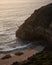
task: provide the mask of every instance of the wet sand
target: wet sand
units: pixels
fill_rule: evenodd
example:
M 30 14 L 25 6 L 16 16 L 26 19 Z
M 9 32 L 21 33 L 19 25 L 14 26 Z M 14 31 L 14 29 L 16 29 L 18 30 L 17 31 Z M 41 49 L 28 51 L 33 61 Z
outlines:
M 18 61 L 16 62 L 21 62 L 28 59 L 28 57 L 30 57 L 34 54 L 38 53 L 39 52 L 34 50 L 28 49 L 30 50 L 26 50 L 22 53 L 24 54 L 20 56 L 16 56 L 16 55 L 12 53 L 13 54 L 10 54 L 12 57 L 8 59 L 3 60 L 5 59 L 1 59 L 1 58 L 5 56 L 5 54 L 0 54 L 0 61 L 0 65 L 11 65 L 12 63 Z

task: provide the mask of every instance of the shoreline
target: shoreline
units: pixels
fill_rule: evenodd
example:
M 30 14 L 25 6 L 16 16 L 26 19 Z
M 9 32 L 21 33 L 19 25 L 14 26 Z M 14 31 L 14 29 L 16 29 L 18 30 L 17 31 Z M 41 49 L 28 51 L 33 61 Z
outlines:
M 31 44 L 30 43 L 22 46 L 21 46 L 14 48 L 10 48 L 9 46 L 8 50 L 4 50 L 0 51 L 0 54 L 12 53 L 16 53 L 14 52 L 19 51 L 17 52 L 22 51 L 31 47 Z
M 31 43 L 21 46 L 15 48 L 11 48 L 9 47 L 6 51 L 5 49 L 1 51 L 0 50 L 0 54 L 5 54 L 10 53 L 8 54 L 18 52 L 22 52 L 26 50 L 30 49 L 34 50 L 33 49 L 40 52 L 42 50 L 43 50 L 44 47 L 40 45 L 33 45 Z
M 17 62 L 21 62 L 26 60 L 33 55 L 37 55 L 35 54 L 40 52 L 45 48 L 41 46 L 38 46 L 33 49 L 29 48 L 30 49 L 25 49 L 23 52 L 23 54 L 19 56 L 20 55 L 15 55 L 16 52 L 19 52 L 17 51 L 13 53 L 1 54 L 0 55 L 0 64 L 3 65 L 10 65 L 17 61 Z M 1 59 L 7 55 L 9 54 L 11 57 L 12 58 L 3 59 Z
M 11 58 L 7 59 L 4 60 L 0 59 L 0 64 L 3 65 L 11 65 L 12 63 L 18 61 L 16 62 L 21 62 L 28 59 L 28 58 L 37 53 L 39 52 L 34 50 L 28 49 L 30 50 L 25 50 L 23 54 L 24 55 L 19 56 L 13 55 Z M 0 53 L 0 56 L 5 56 L 4 54 L 2 55 Z M 12 55 L 11 53 L 10 55 Z

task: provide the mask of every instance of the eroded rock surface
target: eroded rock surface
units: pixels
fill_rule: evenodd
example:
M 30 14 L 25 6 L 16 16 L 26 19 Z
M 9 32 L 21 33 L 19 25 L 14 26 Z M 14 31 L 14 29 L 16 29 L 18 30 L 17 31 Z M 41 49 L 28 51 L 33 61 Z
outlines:
M 19 28 L 16 32 L 16 37 L 17 37 L 24 41 L 28 41 L 39 40 L 44 40 L 48 42 L 49 44 L 52 43 L 52 3 L 50 4 L 49 4 L 38 9 L 34 11 L 34 13 L 26 20 L 25 21 Z

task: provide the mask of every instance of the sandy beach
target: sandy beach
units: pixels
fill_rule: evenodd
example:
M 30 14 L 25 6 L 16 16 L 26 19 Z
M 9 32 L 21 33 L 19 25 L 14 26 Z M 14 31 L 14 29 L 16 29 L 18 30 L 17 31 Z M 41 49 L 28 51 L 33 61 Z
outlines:
M 26 60 L 33 55 L 34 55 L 39 52 L 40 52 L 45 48 L 42 46 L 38 46 L 33 49 L 30 48 L 22 51 L 20 51 L 24 54 L 20 55 L 19 54 L 15 55 L 16 52 L 17 54 L 17 51 L 13 53 L 14 52 L 5 54 L 0 54 L 0 65 L 10 65 L 17 61 L 17 62 L 21 62 Z M 11 56 L 10 57 L 10 58 L 5 59 L 1 59 L 7 55 Z
M 37 53 L 38 51 L 33 50 L 29 49 L 30 50 L 25 50 L 23 54 L 24 55 L 18 56 L 17 56 L 14 54 L 10 54 L 12 57 L 8 59 L 1 59 L 1 58 L 5 56 L 5 54 L 0 54 L 0 61 L 0 65 L 11 65 L 12 63 L 18 61 L 16 62 L 21 62 L 28 59 L 28 57 L 32 56 L 32 55 Z

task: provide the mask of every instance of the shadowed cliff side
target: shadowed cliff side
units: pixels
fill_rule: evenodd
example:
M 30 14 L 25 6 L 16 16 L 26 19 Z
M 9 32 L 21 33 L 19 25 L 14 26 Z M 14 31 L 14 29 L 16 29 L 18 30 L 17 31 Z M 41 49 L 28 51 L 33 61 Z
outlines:
M 24 41 L 31 41 L 38 40 L 36 41 L 41 40 L 42 40 L 46 41 L 48 46 L 50 45 L 51 46 L 50 44 L 52 43 L 52 3 L 50 4 L 49 4 L 38 9 L 34 11 L 34 13 L 26 20 L 25 21 L 19 28 L 16 32 L 16 37 L 17 37 Z

